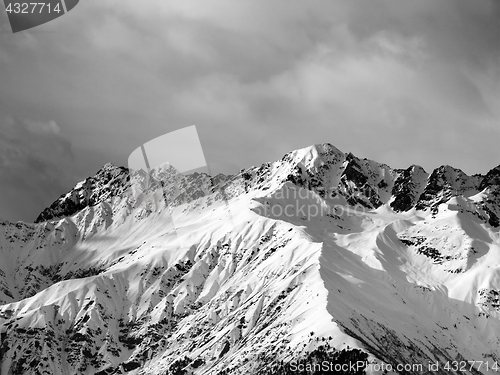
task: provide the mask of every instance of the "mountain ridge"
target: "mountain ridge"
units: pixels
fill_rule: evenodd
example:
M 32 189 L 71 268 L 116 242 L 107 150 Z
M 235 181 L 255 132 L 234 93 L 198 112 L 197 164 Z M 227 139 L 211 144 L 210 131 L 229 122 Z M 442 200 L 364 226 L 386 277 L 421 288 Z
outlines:
M 287 176 L 292 182 L 300 182 L 300 178 L 306 177 L 309 184 L 319 184 L 324 188 L 325 184 L 330 188 L 337 188 L 327 181 L 319 180 L 325 164 L 316 167 L 315 163 L 326 163 L 321 158 L 327 157 L 326 165 L 332 161 L 327 159 L 334 155 L 340 160 L 344 158 L 343 163 L 347 162 L 337 184 L 342 184 L 341 190 L 350 204 L 359 203 L 371 208 L 375 208 L 387 202 L 387 199 L 381 200 L 376 191 L 386 188 L 391 183 L 393 200 L 391 207 L 397 211 L 406 211 L 414 207 L 421 209 L 431 207 L 435 210 L 441 201 L 433 199 L 439 194 L 446 196 L 441 199 L 449 198 L 454 194 L 467 193 L 463 186 L 456 186 L 457 180 L 464 184 L 469 183 L 469 192 L 473 190 L 478 193 L 488 187 L 500 185 L 500 165 L 493 168 L 484 175 L 477 174 L 469 176 L 461 170 L 448 165 L 439 166 L 429 175 L 421 166 L 413 165 L 405 169 L 393 169 L 386 165 L 366 159 L 359 159 L 351 153 L 345 154 L 330 143 L 314 145 L 285 154 L 283 158 L 270 164 L 287 161 L 294 162 L 297 169 L 301 163 L 305 167 L 306 175 L 301 174 L 301 170 L 295 170 Z M 111 197 L 123 194 L 131 185 L 130 176 L 140 177 L 140 172 L 134 171 L 108 163 L 99 170 L 95 175 L 84 180 L 68 193 L 62 195 L 38 216 L 34 223 L 70 216 L 84 208 L 101 202 Z M 370 178 L 377 174 L 370 168 L 376 165 L 385 177 L 385 173 L 397 176 L 390 181 L 384 178 L 365 184 Z M 416 180 L 421 175 L 428 176 L 423 191 Z M 364 189 L 363 195 L 369 195 L 369 201 L 363 200 L 358 201 L 354 195 Z M 248 176 L 250 170 L 260 172 L 269 162 L 258 168 L 254 167 L 246 169 L 244 173 Z M 499 220 L 496 212 L 491 212 L 493 224 Z M 419 185 L 409 190 L 403 186 L 410 183 Z M 233 176 L 218 175 L 218 180 L 225 180 Z M 154 176 L 154 168 L 152 178 L 157 184 L 162 176 Z M 173 178 L 170 175 L 163 179 Z M 258 175 L 262 183 L 262 175 Z M 92 194 L 87 193 L 92 189 Z M 218 182 L 211 186 L 217 186 Z
M 159 171 L 130 173 L 124 168 L 107 165 L 46 208 L 39 223 L 0 222 L 0 373 L 13 374 L 290 374 L 300 365 L 328 362 L 331 366 L 360 363 L 359 367 L 343 371 L 349 374 L 419 374 L 429 372 L 429 363 L 439 365 L 440 373 L 453 361 L 484 361 L 490 369 L 499 364 L 500 298 L 500 228 L 495 219 L 500 216 L 500 190 L 497 166 L 484 176 L 469 176 L 447 165 L 428 173 L 418 166 L 400 169 L 342 152 L 328 143 L 288 152 L 280 160 L 245 169 L 235 176 L 182 175 L 167 167 Z M 466 368 L 468 374 L 488 374 L 484 367 Z M 413 364 L 423 367 L 397 367 Z

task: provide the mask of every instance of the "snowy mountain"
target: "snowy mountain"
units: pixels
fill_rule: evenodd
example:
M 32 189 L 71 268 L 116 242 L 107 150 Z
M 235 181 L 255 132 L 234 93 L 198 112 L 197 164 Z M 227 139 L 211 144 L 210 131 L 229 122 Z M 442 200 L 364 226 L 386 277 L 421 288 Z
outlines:
M 427 174 L 420 166 L 398 169 L 342 152 L 328 143 L 290 152 L 277 161 L 243 170 L 237 175 L 212 177 L 202 173 L 183 175 L 167 164 L 148 173 L 108 165 L 61 197 L 39 215 L 35 224 L 0 222 L 0 373 L 7 374 L 286 374 L 314 373 L 311 366 L 333 369 L 328 373 L 489 374 L 500 370 L 500 164 L 485 175 L 467 176 L 463 171 L 445 165 Z

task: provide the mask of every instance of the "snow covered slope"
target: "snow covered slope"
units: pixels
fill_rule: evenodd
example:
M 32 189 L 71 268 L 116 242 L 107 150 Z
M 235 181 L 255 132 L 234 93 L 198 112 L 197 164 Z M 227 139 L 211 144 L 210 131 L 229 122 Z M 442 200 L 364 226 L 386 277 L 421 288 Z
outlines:
M 459 361 L 469 361 L 465 373 L 482 374 L 495 373 L 496 363 L 500 367 L 500 165 L 484 176 L 471 176 L 446 165 L 428 174 L 418 165 L 402 170 L 344 153 L 328 143 L 290 152 L 278 161 L 247 169 L 234 176 L 181 175 L 166 164 L 150 175 L 108 165 L 64 195 L 38 216 L 36 224 L 0 222 L 0 374 L 274 374 L 297 373 L 296 368 L 326 359 L 331 364 L 358 363 L 360 367 L 343 373 L 383 373 L 381 367 L 400 374 L 451 373 Z

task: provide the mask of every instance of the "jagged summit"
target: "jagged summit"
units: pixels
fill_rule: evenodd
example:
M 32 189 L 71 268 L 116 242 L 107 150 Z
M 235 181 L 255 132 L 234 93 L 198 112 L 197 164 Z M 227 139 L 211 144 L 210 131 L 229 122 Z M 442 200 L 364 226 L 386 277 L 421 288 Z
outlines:
M 396 212 L 408 211 L 414 208 L 418 210 L 431 209 L 435 214 L 440 204 L 456 196 L 473 196 L 488 187 L 500 185 L 500 166 L 492 169 L 485 176 L 479 175 L 469 176 L 459 169 L 446 165 L 438 167 L 429 174 L 420 166 L 412 165 L 406 169 L 393 169 L 387 165 L 366 159 L 361 159 L 350 153 L 345 154 L 330 143 L 314 145 L 287 153 L 280 160 L 247 169 L 238 176 L 228 176 L 220 175 L 212 178 L 202 173 L 185 177 L 167 163 L 152 169 L 150 173 L 151 189 L 162 187 L 173 202 L 180 193 L 183 199 L 197 198 L 207 193 L 211 187 L 232 181 L 233 185 L 243 177 L 246 190 L 276 189 L 287 181 L 316 192 L 322 196 L 339 197 L 350 205 L 360 204 L 365 207 L 374 209 L 387 204 Z M 136 172 L 108 163 L 93 176 L 81 182 L 71 191 L 63 195 L 39 215 L 35 222 L 39 222 L 73 215 L 81 210 L 125 193 L 131 186 L 130 173 L 133 183 L 144 188 L 147 173 L 143 171 Z M 484 199 L 487 213 L 485 220 L 492 219 L 493 224 L 498 221 L 498 210 L 488 204 L 489 196 Z M 197 191 L 194 195 L 179 192 L 180 190 Z M 232 194 L 240 194 L 242 190 L 237 190 Z
M 317 144 L 290 152 L 285 155 L 281 160 L 288 161 L 295 163 L 302 163 L 307 166 L 309 166 L 312 164 L 324 163 L 335 158 L 336 156 L 345 155 L 341 151 L 331 144 L 329 143 L 322 144 Z
M 107 163 L 97 172 L 95 176 L 89 177 L 79 183 L 69 192 L 60 196 L 51 206 L 43 210 L 41 214 L 36 218 L 35 223 L 43 222 L 43 221 L 70 216 L 89 206 L 93 206 L 107 199 L 125 192 L 129 185 L 129 174 L 127 168 L 114 166 L 113 164 Z
M 500 165 L 498 165 L 498 166 L 492 169 L 482 178 L 479 188 L 481 190 L 491 186 L 500 186 Z

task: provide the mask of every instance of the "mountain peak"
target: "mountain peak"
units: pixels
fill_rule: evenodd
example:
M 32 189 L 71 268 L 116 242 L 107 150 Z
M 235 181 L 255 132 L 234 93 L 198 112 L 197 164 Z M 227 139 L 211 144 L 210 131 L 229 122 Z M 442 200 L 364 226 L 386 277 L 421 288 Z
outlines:
M 115 176 L 119 174 L 125 174 L 129 173 L 129 170 L 125 167 L 121 166 L 117 166 L 111 163 L 106 163 L 105 165 L 98 170 L 95 176 L 100 176 L 108 174 L 111 174 Z
M 118 167 L 112 163 L 110 162 L 106 163 L 102 168 L 99 169 L 102 170 L 113 170 L 121 167 Z M 121 168 L 123 168 L 122 166 Z
M 338 149 L 334 146 L 329 143 L 324 143 L 322 144 L 316 144 L 300 149 L 295 150 L 288 153 L 284 156 L 282 160 L 286 161 L 290 161 L 292 163 L 301 163 L 305 165 L 310 165 L 321 164 L 322 162 L 332 158 L 332 156 L 337 156 L 344 155 L 343 152 Z
M 495 185 L 500 185 L 500 165 L 498 165 L 498 166 L 492 169 L 486 174 L 482 180 L 480 185 L 479 188 L 481 190 L 485 189 L 487 187 Z
M 330 143 L 319 143 L 321 144 L 316 144 L 312 146 L 311 147 L 317 150 L 318 154 L 323 155 L 327 155 L 342 154 L 342 151 L 340 150 Z
M 79 183 L 70 191 L 62 195 L 39 215 L 35 221 L 37 223 L 49 220 L 70 216 L 84 209 L 85 207 L 92 206 L 109 198 L 124 193 L 129 186 L 129 172 L 127 168 L 123 167 L 117 167 L 109 162 L 97 171 L 96 175 L 87 178 Z
M 412 171 L 422 173 L 426 173 L 425 169 L 421 166 L 419 165 L 413 164 L 409 167 Z

